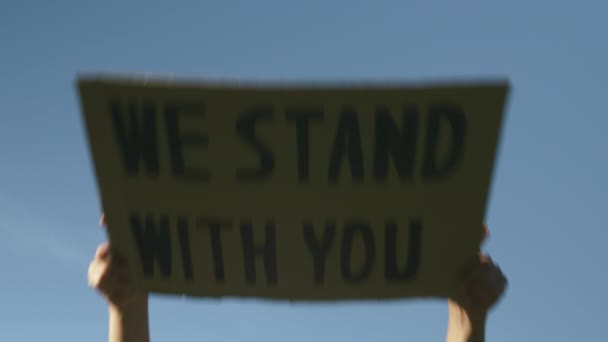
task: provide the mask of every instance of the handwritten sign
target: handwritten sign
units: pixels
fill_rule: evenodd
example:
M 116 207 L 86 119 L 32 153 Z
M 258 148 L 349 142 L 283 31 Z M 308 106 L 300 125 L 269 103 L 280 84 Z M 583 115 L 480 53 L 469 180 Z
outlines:
M 111 244 L 128 259 L 137 287 L 151 291 L 209 297 L 231 296 L 294 300 L 386 299 L 427 296 L 444 297 L 454 292 L 456 275 L 467 259 L 477 252 L 508 86 L 506 82 L 386 85 L 290 85 L 168 82 L 120 78 L 86 77 L 77 82 Z

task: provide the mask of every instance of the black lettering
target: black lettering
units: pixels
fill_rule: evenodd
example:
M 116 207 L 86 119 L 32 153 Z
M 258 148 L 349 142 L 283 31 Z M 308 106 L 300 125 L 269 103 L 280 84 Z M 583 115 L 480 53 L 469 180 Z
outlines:
M 386 108 L 378 108 L 376 112 L 375 121 L 375 149 L 373 167 L 373 176 L 378 181 L 386 181 L 388 177 L 388 173 L 389 159 L 392 159 L 397 172 L 402 180 L 406 180 L 412 179 L 414 172 L 416 149 L 418 121 L 418 112 L 416 107 L 406 107 L 402 114 L 402 126 L 401 131 L 397 126 Z
M 190 242 L 188 228 L 188 222 L 186 217 L 178 216 L 177 219 L 177 223 L 179 239 L 183 267 L 184 277 L 186 281 L 193 281 L 193 271 L 191 253 Z
M 137 177 L 139 170 L 142 159 L 148 175 L 157 176 L 159 172 L 159 156 L 157 139 L 156 118 L 156 112 L 154 103 L 146 102 L 140 105 L 131 100 L 127 104 L 127 112 L 123 113 L 120 101 L 112 101 L 109 106 L 115 135 L 118 141 L 123 159 L 124 166 L 128 175 Z
M 226 219 L 200 219 L 196 221 L 199 228 L 205 228 L 209 229 L 210 239 L 210 245 L 213 259 L 215 279 L 219 283 L 223 283 L 225 279 L 223 252 L 221 237 L 221 230 L 224 228 L 231 228 L 231 222 Z
M 426 146 L 425 156 L 423 166 L 422 177 L 426 179 L 435 179 L 447 176 L 452 172 L 461 160 L 464 150 L 464 141 L 466 133 L 466 115 L 460 108 L 447 105 L 434 105 L 430 107 L 427 125 Z M 451 140 L 450 149 L 447 155 L 441 163 L 437 160 L 439 141 L 439 133 L 442 121 L 446 122 L 451 127 Z
M 171 277 L 172 269 L 172 260 L 171 243 L 169 219 L 167 215 L 161 215 L 157 223 L 151 215 L 146 215 L 144 224 L 137 213 L 131 213 L 129 217 L 132 233 L 137 246 L 144 275 L 147 277 L 153 277 L 154 273 L 156 259 L 160 267 L 161 275 L 166 278 Z
M 376 256 L 375 244 L 373 234 L 369 223 L 359 222 L 351 222 L 345 224 L 343 235 L 341 251 L 341 273 L 344 280 L 353 284 L 362 282 L 368 278 L 371 272 Z M 365 251 L 365 259 L 364 263 L 358 272 L 353 271 L 352 266 L 352 256 L 353 242 L 357 236 L 363 243 Z
M 188 146 L 197 146 L 202 148 L 206 148 L 209 142 L 208 135 L 201 133 L 195 133 L 191 132 L 187 134 L 180 132 L 180 119 L 183 117 L 193 117 L 199 119 L 204 118 L 204 109 L 202 105 L 198 104 L 169 104 L 165 109 L 165 115 L 166 129 L 168 140 L 168 144 L 171 160 L 172 171 L 174 176 L 189 179 L 193 179 L 203 181 L 209 181 L 211 176 L 210 170 L 203 168 L 186 167 L 183 152 L 184 148 Z
M 322 109 L 310 109 L 306 110 L 288 110 L 286 113 L 287 122 L 295 122 L 297 145 L 298 167 L 298 177 L 300 182 L 309 180 L 309 146 L 310 132 L 309 134 L 311 120 L 320 121 L 323 117 L 323 113 Z
M 271 121 L 273 118 L 273 111 L 270 106 L 269 108 L 260 108 L 252 110 L 241 115 L 236 124 L 236 129 L 241 138 L 253 147 L 257 151 L 260 162 L 258 168 L 239 168 L 236 172 L 236 178 L 240 181 L 255 181 L 264 179 L 270 177 L 274 169 L 275 163 L 274 157 L 269 147 L 261 142 L 255 134 L 257 121 Z
M 304 237 L 307 245 L 314 261 L 314 282 L 319 285 L 323 284 L 324 280 L 326 260 L 329 254 L 330 248 L 334 239 L 336 228 L 336 224 L 333 222 L 326 223 L 325 228 L 322 234 L 321 241 L 316 237 L 313 224 L 310 222 L 305 222 L 303 227 Z
M 242 242 L 246 281 L 252 285 L 256 283 L 256 275 L 255 260 L 256 256 L 262 256 L 264 260 L 264 267 L 266 275 L 266 280 L 268 285 L 277 285 L 276 241 L 275 232 L 275 225 L 271 222 L 265 223 L 265 244 L 254 244 L 253 231 L 253 226 L 251 220 L 242 220 L 240 226 Z
M 397 224 L 393 222 L 386 222 L 385 227 L 385 280 L 395 282 L 408 280 L 416 276 L 420 265 L 421 245 L 421 235 L 422 227 L 421 223 L 418 219 L 410 220 L 409 230 L 409 234 L 407 250 L 407 260 L 404 267 L 401 271 L 397 264 Z
M 338 122 L 331 156 L 328 169 L 328 178 L 330 182 L 337 182 L 340 173 L 340 169 L 344 157 L 347 157 L 350 164 L 351 177 L 353 181 L 363 181 L 364 173 L 362 145 L 361 144 L 359 124 L 356 112 L 353 110 L 344 110 L 341 115 Z

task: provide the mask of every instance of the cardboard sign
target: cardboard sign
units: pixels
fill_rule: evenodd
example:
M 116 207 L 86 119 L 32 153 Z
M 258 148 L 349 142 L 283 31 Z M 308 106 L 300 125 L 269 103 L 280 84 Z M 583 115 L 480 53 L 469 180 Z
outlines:
M 112 245 L 128 259 L 137 287 L 150 291 L 208 297 L 234 296 L 294 300 L 381 299 L 428 296 L 445 297 L 454 292 L 458 273 L 467 259 L 477 253 L 508 83 L 500 82 L 406 85 L 271 85 L 170 82 L 109 78 L 81 78 L 78 83 L 88 135 Z

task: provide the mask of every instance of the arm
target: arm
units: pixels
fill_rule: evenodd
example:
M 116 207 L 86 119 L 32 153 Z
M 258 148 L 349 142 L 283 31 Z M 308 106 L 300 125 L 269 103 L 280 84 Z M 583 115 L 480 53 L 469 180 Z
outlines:
M 485 342 L 485 330 L 488 313 L 500 298 L 504 292 L 507 285 L 507 279 L 497 265 L 493 263 L 489 257 L 480 253 L 467 264 L 462 274 L 462 281 L 459 293 L 454 298 L 450 298 L 448 302 L 448 310 L 449 316 L 446 342 Z M 484 239 L 487 234 L 487 231 L 484 225 Z
M 107 243 L 100 246 L 97 251 L 94 259 L 91 263 L 88 273 L 89 286 L 96 289 L 107 299 L 109 307 L 109 342 L 149 342 L 148 298 L 147 294 L 136 293 L 131 291 L 128 270 L 124 261 L 111 253 L 110 247 Z
M 146 297 L 133 302 L 128 308 L 122 308 L 112 304 L 109 307 L 109 342 L 125 342 L 129 341 L 138 342 L 149 342 L 148 302 Z

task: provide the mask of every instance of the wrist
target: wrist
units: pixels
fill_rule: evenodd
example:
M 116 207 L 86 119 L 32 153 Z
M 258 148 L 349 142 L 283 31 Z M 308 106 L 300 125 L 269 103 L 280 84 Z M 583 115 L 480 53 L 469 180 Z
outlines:
M 448 329 L 448 341 L 453 342 L 467 341 L 470 342 L 479 342 L 484 341 L 487 312 L 483 310 L 477 310 L 465 307 L 454 301 L 450 300 L 448 303 L 449 314 Z
M 136 295 L 132 297 L 127 300 L 119 301 L 109 301 L 109 307 L 110 313 L 118 317 L 133 316 L 139 316 L 143 313 L 147 314 L 148 306 L 148 296 L 144 294 L 140 295 Z

